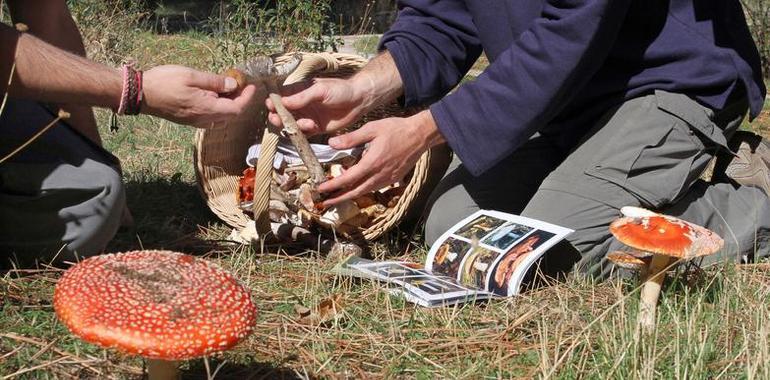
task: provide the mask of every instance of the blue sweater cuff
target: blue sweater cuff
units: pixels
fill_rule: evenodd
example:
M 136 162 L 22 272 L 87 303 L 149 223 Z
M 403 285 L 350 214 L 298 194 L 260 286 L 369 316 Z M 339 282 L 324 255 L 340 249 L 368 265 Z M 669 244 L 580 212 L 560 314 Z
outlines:
M 393 58 L 403 84 L 403 93 L 402 106 L 407 107 L 419 106 L 419 100 L 417 96 L 416 97 L 418 85 L 413 73 L 417 72 L 416 68 L 411 67 L 410 63 L 407 58 L 411 52 L 405 47 L 397 41 L 393 40 L 386 42 L 380 46 L 380 50 L 388 50 Z

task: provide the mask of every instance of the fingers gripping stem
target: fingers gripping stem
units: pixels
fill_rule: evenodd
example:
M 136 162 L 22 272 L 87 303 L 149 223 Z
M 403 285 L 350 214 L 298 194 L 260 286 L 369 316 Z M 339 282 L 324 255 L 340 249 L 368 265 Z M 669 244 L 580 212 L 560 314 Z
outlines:
M 269 96 L 275 107 L 284 127 L 283 131 L 289 138 L 297 150 L 299 156 L 308 169 L 313 187 L 317 188 L 318 185 L 326 180 L 325 174 L 320 162 L 314 153 L 307 139 L 304 134 L 298 127 L 296 121 L 289 111 L 283 105 L 280 95 L 270 92 Z

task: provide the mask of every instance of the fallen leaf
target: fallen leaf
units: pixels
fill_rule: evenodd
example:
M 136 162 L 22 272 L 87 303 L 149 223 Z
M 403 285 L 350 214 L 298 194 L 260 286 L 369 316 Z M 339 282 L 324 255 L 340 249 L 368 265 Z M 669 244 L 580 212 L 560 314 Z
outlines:
M 299 317 L 297 321 L 301 324 L 314 326 L 324 324 L 339 319 L 343 316 L 343 309 L 342 294 L 337 294 L 322 300 L 316 306 L 311 309 L 301 305 L 295 305 L 295 310 Z

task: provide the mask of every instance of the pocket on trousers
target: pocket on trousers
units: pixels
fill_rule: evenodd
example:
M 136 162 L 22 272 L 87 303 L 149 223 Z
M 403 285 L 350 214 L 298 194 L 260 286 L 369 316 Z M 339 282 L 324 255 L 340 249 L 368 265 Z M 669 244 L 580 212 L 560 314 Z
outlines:
M 642 205 L 652 208 L 658 208 L 674 202 L 685 194 L 706 168 L 717 146 L 725 139 L 720 130 L 711 122 L 704 108 L 683 96 L 662 92 L 656 92 L 657 107 L 651 107 L 641 120 L 631 120 L 623 123 L 613 137 L 595 156 L 594 165 L 589 166 L 585 174 L 608 181 L 631 193 L 641 201 Z

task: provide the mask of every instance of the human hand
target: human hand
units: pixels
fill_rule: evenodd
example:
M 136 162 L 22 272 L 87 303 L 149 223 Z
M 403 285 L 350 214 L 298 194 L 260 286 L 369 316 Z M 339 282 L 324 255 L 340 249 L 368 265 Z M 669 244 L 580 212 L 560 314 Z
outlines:
M 369 144 L 360 161 L 340 175 L 321 184 L 318 190 L 322 193 L 332 193 L 332 198 L 323 201 L 323 206 L 330 206 L 346 200 L 354 199 L 364 194 L 377 190 L 400 180 L 412 169 L 423 152 L 431 147 L 444 141 L 430 112 L 426 110 L 408 118 L 389 118 L 370 122 L 356 130 L 330 139 L 328 144 L 337 149 L 345 149 L 366 144 Z
M 305 134 L 328 133 L 347 127 L 357 121 L 366 111 L 368 106 L 371 102 L 367 96 L 368 86 L 365 81 L 354 79 L 317 78 L 311 83 L 300 83 L 284 87 L 282 91 L 283 96 L 282 103 L 296 117 L 298 126 Z M 265 102 L 269 112 L 268 118 L 270 122 L 277 127 L 282 127 L 282 122 L 276 111 L 273 102 L 268 98 Z
M 214 123 L 225 121 L 238 115 L 243 111 L 255 93 L 255 86 L 247 86 L 238 93 L 233 93 L 237 88 L 237 82 L 232 78 L 199 71 L 182 66 L 170 65 L 164 65 L 147 70 L 143 75 L 143 90 L 144 96 L 142 109 L 143 113 L 154 115 L 174 122 L 202 127 L 210 126 Z

